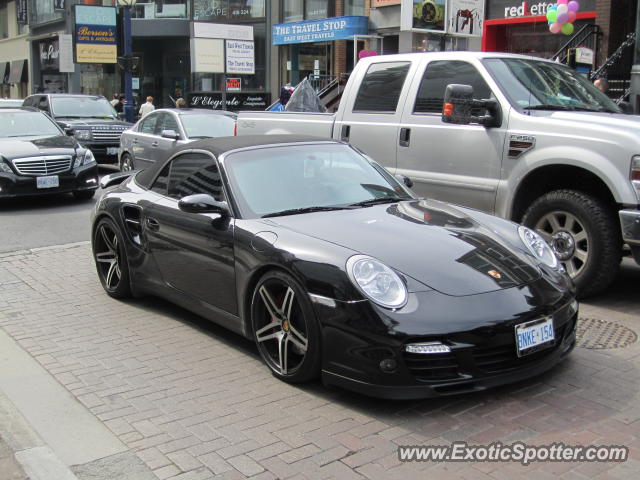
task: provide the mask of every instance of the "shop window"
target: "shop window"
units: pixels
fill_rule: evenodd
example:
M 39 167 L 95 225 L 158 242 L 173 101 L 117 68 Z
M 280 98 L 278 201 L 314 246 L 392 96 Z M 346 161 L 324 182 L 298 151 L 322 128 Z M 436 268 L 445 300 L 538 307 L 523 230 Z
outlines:
M 328 18 L 334 16 L 333 2 L 329 0 L 306 0 L 302 1 L 298 0 L 283 0 L 283 22 L 293 22 L 305 20 Z
M 29 24 L 32 25 L 37 25 L 65 19 L 64 18 L 65 11 L 58 11 L 54 10 L 54 2 L 50 0 L 29 0 L 28 6 Z
M 474 66 L 466 62 L 460 61 L 433 61 L 428 64 L 421 82 L 414 108 L 414 113 L 441 113 L 444 99 L 444 95 L 447 85 L 452 84 L 458 84 L 471 85 L 474 90 L 474 98 L 488 98 L 492 95 L 490 89 L 481 75 Z M 471 112 L 476 116 L 481 112 Z
M 369 67 L 364 77 L 357 95 L 354 106 L 353 111 L 387 112 L 392 113 L 396 111 L 400 95 L 410 66 L 410 62 L 390 62 L 373 64 Z
M 0 39 L 8 38 L 9 34 L 8 29 L 8 24 L 7 3 L 3 4 L 0 4 Z
M 365 0 L 344 0 L 344 6 L 345 16 L 365 16 Z

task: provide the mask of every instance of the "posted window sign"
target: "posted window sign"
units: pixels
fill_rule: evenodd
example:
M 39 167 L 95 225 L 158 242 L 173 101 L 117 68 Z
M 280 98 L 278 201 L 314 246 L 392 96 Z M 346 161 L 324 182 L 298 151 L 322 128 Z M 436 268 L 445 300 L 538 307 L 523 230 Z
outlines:
M 254 43 L 253 41 L 230 40 L 226 40 L 226 73 L 239 74 L 255 74 L 255 66 Z

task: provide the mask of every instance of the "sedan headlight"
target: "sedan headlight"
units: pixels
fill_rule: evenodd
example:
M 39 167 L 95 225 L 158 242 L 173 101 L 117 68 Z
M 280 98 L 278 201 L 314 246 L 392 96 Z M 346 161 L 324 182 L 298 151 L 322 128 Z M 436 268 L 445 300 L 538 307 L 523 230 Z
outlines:
M 538 259 L 539 261 L 548 266 L 554 268 L 558 267 L 559 263 L 557 258 L 551 247 L 548 244 L 538 233 L 524 226 L 519 226 L 518 231 L 520 238 L 532 255 Z
M 406 286 L 399 276 L 390 268 L 374 258 L 363 255 L 355 255 L 348 259 L 346 266 L 348 275 L 353 283 L 364 295 L 377 304 L 383 307 L 396 309 L 405 305 L 407 301 L 408 295 Z
M 74 137 L 79 140 L 87 140 L 91 139 L 91 131 L 87 129 L 78 129 L 74 130 Z
M 88 165 L 96 162 L 95 158 L 91 150 L 87 149 L 84 154 L 85 155 L 77 155 L 75 160 L 74 163 L 74 168 L 76 168 L 82 165 Z

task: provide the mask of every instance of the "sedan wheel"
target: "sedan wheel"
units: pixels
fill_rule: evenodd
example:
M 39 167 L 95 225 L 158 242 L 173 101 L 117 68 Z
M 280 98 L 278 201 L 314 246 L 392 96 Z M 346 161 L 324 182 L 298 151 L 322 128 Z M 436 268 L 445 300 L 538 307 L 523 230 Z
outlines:
M 120 166 L 120 170 L 124 172 L 131 171 L 135 170 L 134 169 L 134 165 L 133 160 L 130 155 L 127 154 L 123 154 L 121 158 Z
M 95 230 L 93 241 L 93 245 L 94 257 L 99 277 L 104 289 L 111 296 L 118 298 L 130 297 L 131 293 L 129 282 L 129 273 L 125 248 L 122 237 L 114 223 L 110 220 L 105 218 L 100 221 Z
M 253 294 L 251 309 L 252 326 L 255 341 L 262 357 L 275 376 L 289 382 L 302 382 L 316 377 L 320 367 L 320 337 L 317 322 L 308 296 L 293 278 L 280 272 L 269 272 L 260 279 Z

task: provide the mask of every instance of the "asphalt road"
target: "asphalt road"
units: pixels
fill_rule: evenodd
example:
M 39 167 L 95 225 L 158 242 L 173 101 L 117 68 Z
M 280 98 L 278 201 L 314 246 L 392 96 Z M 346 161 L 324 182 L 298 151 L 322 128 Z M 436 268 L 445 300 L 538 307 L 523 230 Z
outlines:
M 102 193 L 99 189 L 94 198 L 90 200 L 76 200 L 72 194 L 47 195 L 47 196 L 0 200 L 0 253 L 15 251 L 47 246 L 71 243 L 89 240 L 89 222 L 91 210 Z M 99 173 L 100 177 L 116 171 L 115 167 L 109 166 L 99 166 Z

